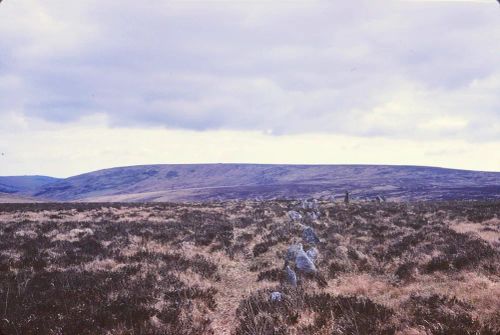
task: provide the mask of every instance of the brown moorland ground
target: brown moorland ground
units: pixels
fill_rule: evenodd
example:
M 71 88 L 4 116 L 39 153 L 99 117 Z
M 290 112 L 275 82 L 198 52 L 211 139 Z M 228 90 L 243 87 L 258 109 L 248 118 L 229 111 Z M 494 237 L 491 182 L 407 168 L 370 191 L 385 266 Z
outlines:
M 500 202 L 352 203 L 348 204 L 320 201 L 316 209 L 304 209 L 299 201 L 280 201 L 276 200 L 191 204 L 136 204 L 104 203 L 0 204 L 0 334 L 186 334 L 500 334 Z M 283 271 L 285 256 L 290 245 L 301 242 L 306 250 L 312 247 L 303 238 L 304 225 L 312 227 L 319 238 L 316 274 L 298 273 L 298 287 L 290 286 Z M 304 217 L 293 222 L 287 213 L 294 209 Z M 275 291 L 282 293 L 281 301 L 271 301 L 270 294 Z

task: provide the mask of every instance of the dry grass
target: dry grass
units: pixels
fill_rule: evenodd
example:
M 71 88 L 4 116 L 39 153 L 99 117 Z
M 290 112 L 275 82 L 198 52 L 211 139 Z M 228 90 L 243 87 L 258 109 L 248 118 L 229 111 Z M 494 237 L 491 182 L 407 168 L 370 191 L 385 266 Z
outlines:
M 449 222 L 450 228 L 459 233 L 464 233 L 462 234 L 470 233 L 489 242 L 493 244 L 500 243 L 500 219 L 496 218 L 494 219 L 488 220 L 481 223 L 475 223 L 459 221 L 457 222 L 456 220 L 450 223 Z
M 500 202 L 463 202 L 396 204 L 355 203 L 348 205 L 323 201 L 319 203 L 319 219 L 312 220 L 296 201 L 267 201 L 194 204 L 41 204 L 0 206 L 0 334 L 342 334 L 494 334 L 500 332 L 500 263 L 499 258 Z M 299 287 L 291 290 L 280 275 L 288 245 L 302 241 L 301 224 L 312 226 L 320 238 L 318 266 L 319 274 L 315 276 L 299 275 Z M 286 213 L 291 209 L 303 212 L 304 220 L 300 223 L 290 222 Z M 270 303 L 269 294 L 277 289 L 286 296 L 281 303 Z

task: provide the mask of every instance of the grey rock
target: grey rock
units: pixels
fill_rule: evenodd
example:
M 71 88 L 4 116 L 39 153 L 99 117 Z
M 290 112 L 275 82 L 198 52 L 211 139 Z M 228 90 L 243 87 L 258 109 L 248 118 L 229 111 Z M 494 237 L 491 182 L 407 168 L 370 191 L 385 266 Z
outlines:
M 314 244 L 319 243 L 319 239 L 314 231 L 311 227 L 307 226 L 306 226 L 303 231 L 303 236 L 302 236 L 304 241 L 310 244 Z
M 281 302 L 283 297 L 281 293 L 276 291 L 271 293 L 271 301 L 274 302 Z
M 313 247 L 306 251 L 306 255 L 315 263 L 319 255 L 319 250 L 315 247 Z
M 303 251 L 303 247 L 301 243 L 297 243 L 299 244 L 292 245 L 288 247 L 286 258 L 287 261 L 293 261 L 295 260 L 298 253 L 298 252 Z
M 347 203 L 345 204 L 349 203 L 350 199 L 349 198 L 349 192 L 347 191 L 345 191 L 344 203 Z
M 316 268 L 314 264 L 314 263 L 303 250 L 302 250 L 297 253 L 297 254 L 295 262 L 296 264 L 296 268 L 301 271 L 307 273 L 312 273 L 316 272 Z
M 295 272 L 287 265 L 285 271 L 286 269 L 286 274 L 288 283 L 293 287 L 296 287 L 297 285 L 297 277 Z
M 302 215 L 296 211 L 289 211 L 288 214 L 289 218 L 294 221 L 298 221 L 302 219 Z

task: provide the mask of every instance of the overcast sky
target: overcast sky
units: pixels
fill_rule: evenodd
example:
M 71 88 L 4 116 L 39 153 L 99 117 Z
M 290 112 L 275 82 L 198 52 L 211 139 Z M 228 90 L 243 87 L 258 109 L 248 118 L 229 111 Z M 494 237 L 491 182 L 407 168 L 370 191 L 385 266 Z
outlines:
M 500 171 L 500 7 L 497 1 L 278 1 L 266 0 L 236 1 L 198 1 L 6 0 L 0 3 L 0 153 L 0 175 L 43 174 L 62 177 L 113 166 L 158 163 L 228 162 L 349 164 L 360 163 L 428 165 L 479 170 Z

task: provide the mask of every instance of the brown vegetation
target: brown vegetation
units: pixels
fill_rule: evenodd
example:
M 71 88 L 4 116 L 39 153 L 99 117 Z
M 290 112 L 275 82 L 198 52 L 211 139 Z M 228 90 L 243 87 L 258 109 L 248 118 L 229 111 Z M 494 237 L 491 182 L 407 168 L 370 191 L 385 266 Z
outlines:
M 279 334 L 498 334 L 500 329 L 500 202 L 358 203 L 345 204 L 319 201 L 319 219 L 313 220 L 297 201 L 236 202 L 192 204 L 0 204 L 0 334 Z M 291 209 L 303 213 L 303 223 L 313 228 L 320 240 L 317 275 L 300 275 L 298 288 L 288 286 L 283 271 L 285 254 L 290 243 L 302 242 L 301 227 L 286 215 Z M 283 293 L 282 301 L 271 301 L 270 295 L 274 290 Z

